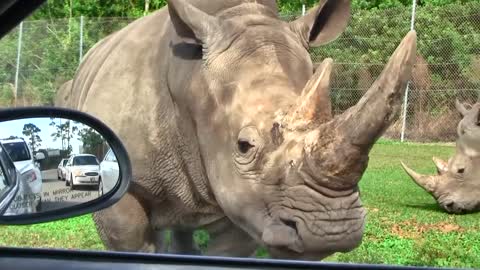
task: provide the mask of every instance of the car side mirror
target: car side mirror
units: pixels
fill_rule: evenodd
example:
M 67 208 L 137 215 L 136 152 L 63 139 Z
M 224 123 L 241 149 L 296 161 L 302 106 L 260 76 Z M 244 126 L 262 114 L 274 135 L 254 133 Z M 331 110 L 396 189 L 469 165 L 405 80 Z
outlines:
M 4 169 L 2 173 L 3 192 L 0 197 L 0 224 L 30 224 L 50 221 L 82 215 L 100 210 L 110 206 L 118 201 L 127 192 L 132 176 L 132 172 L 130 160 L 125 148 L 120 140 L 114 132 L 100 120 L 86 113 L 66 108 L 48 107 L 21 107 L 23 108 L 0 109 L 0 168 Z M 107 149 L 112 149 L 113 153 L 118 161 L 114 169 L 119 172 L 108 179 L 101 179 L 102 183 L 110 182 L 102 186 L 100 193 L 100 172 L 93 165 L 98 165 L 98 159 L 106 154 Z M 42 160 L 41 169 L 35 166 L 27 168 L 16 165 L 15 160 L 24 160 L 27 145 L 35 151 L 34 160 Z M 72 156 L 65 176 L 58 174 L 57 167 L 61 160 Z M 71 139 L 66 143 L 62 140 L 64 133 L 68 133 Z M 110 189 L 105 190 L 105 185 Z
M 35 160 L 44 160 L 45 158 L 45 157 L 44 153 L 40 152 L 39 152 L 35 154 Z

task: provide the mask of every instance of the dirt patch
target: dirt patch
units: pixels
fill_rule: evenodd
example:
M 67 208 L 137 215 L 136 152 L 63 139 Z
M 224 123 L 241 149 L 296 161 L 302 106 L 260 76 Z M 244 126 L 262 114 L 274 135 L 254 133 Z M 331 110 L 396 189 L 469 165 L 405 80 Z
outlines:
M 372 212 L 375 213 L 379 212 L 379 209 L 377 208 L 372 208 L 365 206 L 365 208 L 366 208 L 368 212 Z
M 403 238 L 407 238 L 414 239 L 421 238 L 422 234 L 431 231 L 437 231 L 445 233 L 454 232 L 462 232 L 466 229 L 456 224 L 451 223 L 447 222 L 442 222 L 431 224 L 425 224 L 417 222 L 414 218 L 410 220 L 406 220 L 399 223 L 392 224 L 391 231 L 392 233 Z

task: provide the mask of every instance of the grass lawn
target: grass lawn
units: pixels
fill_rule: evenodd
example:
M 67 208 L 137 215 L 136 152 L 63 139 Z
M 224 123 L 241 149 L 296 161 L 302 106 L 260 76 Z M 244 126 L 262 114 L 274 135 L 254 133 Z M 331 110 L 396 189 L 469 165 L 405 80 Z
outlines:
M 404 160 L 409 166 L 422 173 L 434 173 L 435 167 L 431 160 L 432 155 L 447 159 L 454 151 L 454 146 L 429 144 L 404 144 L 383 140 L 376 144 L 371 153 L 369 167 L 360 183 L 363 202 L 368 210 L 367 222 L 363 242 L 356 250 L 348 253 L 338 253 L 326 259 L 327 261 L 367 263 L 382 263 L 406 265 L 420 265 L 480 268 L 480 214 L 458 215 L 449 215 L 441 211 L 431 196 L 415 185 L 401 169 L 399 161 Z M 105 249 L 97 235 L 90 215 L 67 220 L 26 226 L 0 226 L 0 245 L 5 246 L 65 248 L 100 250 Z M 195 237 L 202 247 L 207 244 L 208 235 L 198 232 Z M 259 250 L 258 257 L 266 257 L 265 251 Z

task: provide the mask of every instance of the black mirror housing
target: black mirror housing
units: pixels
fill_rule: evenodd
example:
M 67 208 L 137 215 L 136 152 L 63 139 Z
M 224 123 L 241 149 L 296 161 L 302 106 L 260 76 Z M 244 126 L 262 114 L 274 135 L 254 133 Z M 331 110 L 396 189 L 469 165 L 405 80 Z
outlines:
M 132 177 L 132 168 L 128 154 L 123 144 L 114 132 L 100 120 L 91 115 L 77 110 L 55 107 L 42 107 L 9 108 L 0 110 L 0 125 L 20 120 L 57 119 L 71 121 L 80 125 L 89 132 L 93 132 L 103 139 L 105 143 L 111 148 L 117 160 L 118 168 L 117 180 L 109 191 L 93 196 L 87 201 L 82 201 L 76 204 L 68 203 L 62 208 L 16 215 L 5 215 L 5 208 L 12 207 L 13 198 L 22 198 L 22 188 L 18 188 L 24 182 L 31 182 L 32 180 L 25 181 L 25 177 L 30 177 L 34 180 L 40 178 L 36 181 L 50 182 L 54 180 L 43 181 L 44 177 L 48 172 L 44 171 L 36 177 L 29 171 L 20 173 L 19 168 L 14 166 L 15 157 L 19 154 L 13 152 L 0 140 L 1 147 L 0 156 L 0 164 L 3 169 L 6 179 L 5 183 L 10 183 L 5 190 L 4 195 L 0 196 L 0 224 L 18 225 L 39 223 L 74 217 L 101 210 L 110 206 L 119 201 L 128 190 Z M 89 172 L 79 172 L 79 168 L 69 173 L 82 180 L 76 184 L 86 181 L 82 178 L 94 179 L 95 173 Z M 31 159 L 36 163 L 49 161 L 49 154 L 35 151 Z M 80 153 L 74 154 L 84 159 L 77 159 L 79 164 L 89 159 L 88 154 Z M 53 158 L 50 163 L 50 173 L 56 170 L 58 164 Z M 82 196 L 75 196 L 76 200 Z M 53 171 L 53 163 L 56 167 Z M 75 181 L 70 178 L 71 183 Z M 67 182 L 58 182 L 58 184 Z M 97 194 L 91 192 L 88 194 Z

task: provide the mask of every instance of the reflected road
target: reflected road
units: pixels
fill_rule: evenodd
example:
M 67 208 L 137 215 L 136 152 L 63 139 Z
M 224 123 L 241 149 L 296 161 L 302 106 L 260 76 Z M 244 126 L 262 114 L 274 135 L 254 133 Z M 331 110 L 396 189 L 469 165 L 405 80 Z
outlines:
M 42 196 L 42 204 L 41 211 L 43 212 L 68 207 L 95 199 L 98 197 L 97 187 L 78 187 L 78 190 L 71 190 L 70 187 L 65 185 L 65 181 L 57 179 L 57 169 L 53 169 L 49 170 L 42 171 L 42 177 L 43 181 L 41 198 Z

